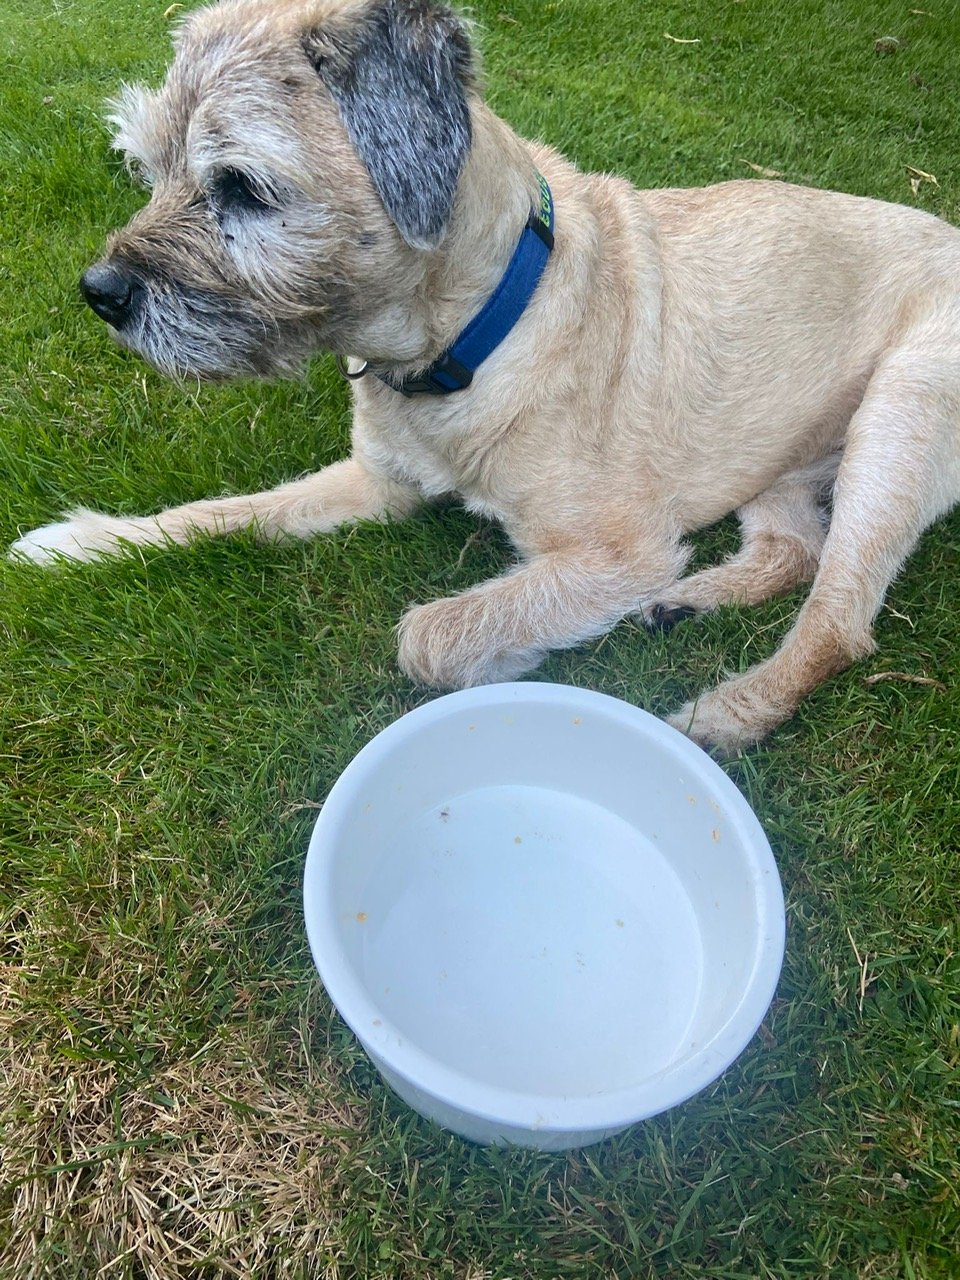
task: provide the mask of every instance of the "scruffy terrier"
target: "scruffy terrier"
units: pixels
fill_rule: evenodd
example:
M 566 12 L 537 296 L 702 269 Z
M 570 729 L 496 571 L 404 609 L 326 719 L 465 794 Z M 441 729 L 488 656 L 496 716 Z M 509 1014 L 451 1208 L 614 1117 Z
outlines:
M 399 624 L 400 667 L 425 686 L 458 687 L 520 676 L 550 651 L 599 636 L 632 612 L 660 624 L 728 602 L 751 604 L 813 579 L 808 598 L 775 656 L 685 705 L 671 721 L 702 744 L 729 751 L 762 738 L 818 683 L 872 649 L 871 627 L 890 581 L 926 526 L 960 498 L 960 232 L 931 216 L 899 206 L 776 183 L 737 181 L 699 190 L 639 191 L 617 177 L 583 174 L 550 147 L 523 141 L 483 103 L 465 22 L 430 0 L 223 0 L 186 18 L 162 89 L 125 88 L 115 106 L 116 143 L 152 191 L 150 200 L 82 278 L 84 296 L 120 342 L 175 378 L 294 374 L 318 351 L 335 352 L 353 383 L 353 441 L 351 458 L 269 492 L 190 503 L 148 517 L 119 519 L 82 509 L 19 539 L 13 552 L 42 562 L 99 557 L 126 543 L 149 544 L 254 526 L 265 536 L 309 536 L 357 519 L 399 518 L 447 493 L 502 523 L 521 557 L 514 569 L 463 594 L 412 608 Z M 735 510 L 742 524 L 742 549 L 726 562 L 684 578 L 685 535 Z

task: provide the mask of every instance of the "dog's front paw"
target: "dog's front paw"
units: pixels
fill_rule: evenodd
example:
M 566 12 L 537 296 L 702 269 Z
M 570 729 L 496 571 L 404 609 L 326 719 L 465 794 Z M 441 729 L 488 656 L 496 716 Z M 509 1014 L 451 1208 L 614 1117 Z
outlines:
M 139 542 L 144 540 L 141 521 L 112 517 L 82 507 L 68 513 L 67 519 L 40 527 L 24 535 L 11 545 L 8 554 L 11 559 L 24 559 L 48 566 L 65 559 L 88 561 L 117 552 L 123 542 Z
M 465 596 L 441 600 L 411 608 L 403 617 L 398 627 L 400 668 L 415 682 L 428 687 L 456 689 L 513 679 L 534 667 L 542 655 L 540 650 L 509 648 L 497 643 L 497 637 L 491 634 L 489 613 L 484 602 Z

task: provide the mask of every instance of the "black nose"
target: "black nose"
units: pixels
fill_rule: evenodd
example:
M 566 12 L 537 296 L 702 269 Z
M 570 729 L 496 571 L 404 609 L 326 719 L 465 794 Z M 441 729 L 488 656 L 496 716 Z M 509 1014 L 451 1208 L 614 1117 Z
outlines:
M 84 299 L 99 317 L 115 327 L 120 327 L 129 315 L 135 291 L 135 281 L 117 265 L 97 264 L 88 269 L 81 278 L 80 286 Z

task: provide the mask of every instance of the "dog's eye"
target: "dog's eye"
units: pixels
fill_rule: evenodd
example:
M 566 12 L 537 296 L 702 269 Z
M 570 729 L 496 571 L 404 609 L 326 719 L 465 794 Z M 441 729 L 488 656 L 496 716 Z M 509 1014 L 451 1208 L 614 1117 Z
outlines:
M 248 175 L 238 170 L 226 169 L 219 174 L 211 190 L 211 200 L 217 209 L 224 212 L 262 212 L 270 210 L 272 206 L 259 194 Z

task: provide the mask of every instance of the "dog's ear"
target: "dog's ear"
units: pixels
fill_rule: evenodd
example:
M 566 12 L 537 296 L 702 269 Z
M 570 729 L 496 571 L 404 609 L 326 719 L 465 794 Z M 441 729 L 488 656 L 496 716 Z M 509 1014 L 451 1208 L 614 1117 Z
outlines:
M 471 80 L 472 56 L 465 26 L 451 10 L 424 0 L 387 0 L 368 11 L 358 24 L 336 30 L 326 26 L 306 32 L 301 45 L 333 99 L 352 142 L 390 216 L 406 241 L 416 248 L 433 248 L 442 240 L 451 214 L 458 180 L 470 146 L 471 128 L 467 92 Z

